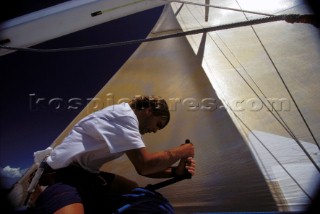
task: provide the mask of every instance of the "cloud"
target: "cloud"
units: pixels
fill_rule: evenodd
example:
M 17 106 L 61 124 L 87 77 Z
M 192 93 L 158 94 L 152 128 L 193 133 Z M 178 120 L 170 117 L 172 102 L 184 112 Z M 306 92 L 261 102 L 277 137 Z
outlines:
M 22 176 L 26 171 L 28 169 L 20 169 L 20 167 L 16 168 L 10 167 L 11 166 L 7 166 L 3 168 L 0 168 L 1 169 L 0 173 L 1 171 L 1 176 L 11 178 L 18 178 Z
M 8 166 L 7 166 L 3 168 L 0 167 L 0 168 L 1 188 L 8 189 L 12 187 L 24 174 L 28 169 L 15 168 Z

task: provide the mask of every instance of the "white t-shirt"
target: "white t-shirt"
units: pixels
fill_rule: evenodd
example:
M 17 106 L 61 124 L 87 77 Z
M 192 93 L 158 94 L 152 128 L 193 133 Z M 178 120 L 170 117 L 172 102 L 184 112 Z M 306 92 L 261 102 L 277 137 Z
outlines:
M 47 159 L 47 162 L 51 168 L 56 169 L 66 167 L 74 163 L 91 172 L 97 172 L 101 166 L 105 163 L 121 156 L 128 150 L 145 147 L 140 133 L 138 120 L 131 107 L 126 103 L 119 104 L 107 107 L 99 111 L 93 113 L 84 118 L 75 125 L 69 135 L 64 139 L 62 143 L 55 148 Z

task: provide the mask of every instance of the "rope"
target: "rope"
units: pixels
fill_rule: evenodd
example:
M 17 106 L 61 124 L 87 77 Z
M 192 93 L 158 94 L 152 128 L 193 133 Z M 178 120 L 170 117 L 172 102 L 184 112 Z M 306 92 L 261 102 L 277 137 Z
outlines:
M 240 12 L 250 13 L 258 15 L 270 16 L 274 16 L 271 14 L 270 14 L 258 12 L 246 10 L 242 10 L 238 9 L 225 7 L 212 5 L 210 4 L 204 4 L 192 2 L 179 0 L 161 0 L 163 1 L 170 2 L 174 2 L 178 3 L 194 5 L 208 7 L 216 8 L 220 9 L 229 10 Z
M 276 71 L 278 75 L 285 87 L 287 91 L 294 103 L 297 109 L 307 128 L 312 137 L 319 149 L 320 151 L 320 147 L 309 126 L 301 112 L 298 106 L 283 79 L 280 73 L 272 59 L 259 37 L 257 33 L 253 27 L 251 26 L 252 29 L 258 40 L 268 57 Z M 302 146 L 300 142 L 293 132 L 286 123 L 278 112 L 276 111 L 277 116 L 278 116 L 283 123 L 283 126 L 287 131 L 292 138 L 302 147 Z M 306 16 L 300 16 L 298 19 L 294 20 L 289 17 L 286 20 L 287 22 L 294 23 L 295 21 L 301 23 L 306 23 L 306 20 L 310 18 L 306 18 Z M 259 90 L 264 96 L 266 98 L 265 94 L 262 91 L 248 73 L 247 72 L 248 75 L 254 83 Z M 247 20 L 248 18 L 244 12 L 244 16 L 245 16 Z M 271 111 L 271 113 L 275 118 L 275 116 Z M 237 0 L 237 2 L 240 8 L 240 6 L 238 2 Z M 270 105 L 272 104 L 268 101 Z
M 188 31 L 165 35 L 156 37 L 119 42 L 113 43 L 86 46 L 78 47 L 63 48 L 53 49 L 45 49 L 23 48 L 0 45 L 0 48 L 9 50 L 22 51 L 37 52 L 41 53 L 58 52 L 64 52 L 79 51 L 97 49 L 113 47 L 120 46 L 138 44 L 140 44 L 144 42 L 148 42 L 167 39 L 172 38 L 209 32 L 228 29 L 241 27 L 254 25 L 277 21 L 290 20 L 290 23 L 295 22 L 294 20 L 299 21 L 301 17 L 310 16 L 314 16 L 312 15 L 286 14 L 288 15 L 280 15 L 263 18 L 227 24 L 199 29 L 192 30 Z
M 262 101 L 257 93 L 252 87 L 249 83 L 240 73 L 235 67 L 232 63 L 222 51 L 217 44 L 216 45 L 219 49 L 222 54 L 223 54 L 226 59 L 235 70 L 240 76 L 243 80 L 253 92 L 260 100 L 265 107 L 267 108 L 270 113 L 274 115 L 274 114 L 271 109 L 267 106 L 265 102 Z M 320 169 L 316 162 L 314 161 L 310 155 L 299 141 L 299 140 L 295 139 L 297 138 L 293 136 L 295 135 L 291 135 L 291 132 L 289 132 L 289 135 L 293 137 L 293 138 L 297 143 L 309 159 L 315 167 L 319 173 L 320 171 Z M 274 117 L 280 124 L 281 125 L 287 130 L 284 125 L 280 120 L 279 118 L 274 116 Z M 275 66 L 274 63 L 273 65 Z
M 295 105 L 295 106 L 297 109 L 308 130 L 312 137 L 319 149 L 320 151 L 320 147 L 313 133 L 310 128 L 301 111 L 293 96 L 285 82 L 277 67 L 276 66 L 271 57 L 267 51 L 265 47 L 262 43 L 259 37 L 257 37 L 269 59 L 277 73 L 287 92 L 291 98 Z M 303 150 L 303 151 L 307 152 L 302 145 L 299 140 L 296 140 L 296 141 Z M 312 160 L 313 164 L 314 163 L 320 173 L 320 169 L 314 161 Z M 307 153 L 308 156 L 309 158 L 309 156 Z
M 232 63 L 222 50 L 214 40 L 215 39 L 211 38 L 212 40 L 220 51 L 224 56 L 225 58 L 243 80 L 252 91 L 259 99 L 262 103 L 268 110 L 279 123 L 288 133 L 297 143 L 312 163 L 319 172 L 320 172 L 320 168 L 319 167 L 315 162 L 310 155 L 305 149 L 294 134 L 293 133 L 277 111 L 276 112 L 279 117 L 280 118 L 276 117 L 272 110 L 266 104 L 260 97 L 257 93 L 249 83 L 238 70 Z M 268 54 L 257 34 L 252 26 L 251 27 L 254 32 L 260 43 L 264 49 L 264 51 Z M 265 95 L 255 82 L 248 73 L 247 74 L 255 84 L 262 94 L 266 97 Z M 233 110 L 231 108 L 231 110 L 235 116 L 239 118 L 239 116 L 235 114 Z M 268 103 L 272 106 L 272 105 L 268 99 L 266 99 Z M 239 61 L 238 61 L 245 71 L 246 71 Z M 226 46 L 229 50 L 232 53 L 228 46 Z M 246 18 L 248 17 L 244 14 Z M 275 66 L 273 62 L 273 66 Z M 271 57 L 270 60 L 272 61 Z M 250 128 L 249 131 L 251 132 Z M 201 25 L 200 22 L 199 25 Z M 291 174 L 290 177 L 292 177 Z M 285 171 L 288 173 L 286 170 Z
M 171 2 L 175 2 L 185 4 L 195 5 L 199 6 L 203 6 L 207 8 L 209 8 L 209 7 L 221 9 L 234 11 L 238 12 L 249 13 L 258 15 L 271 16 L 276 16 L 273 14 L 264 13 L 253 11 L 245 10 L 241 9 L 231 8 L 219 6 L 212 5 L 208 4 L 204 4 L 186 1 L 180 0 L 163 0 L 161 1 Z M 314 15 L 310 16 L 311 15 L 301 15 L 298 19 L 294 18 L 292 20 L 289 16 L 288 19 L 286 21 L 290 23 L 304 23 L 311 24 L 318 28 L 320 28 L 320 24 L 319 22 Z
M 277 67 L 260 39 L 260 38 L 254 28 L 251 26 L 252 29 L 263 49 L 267 55 L 274 68 L 282 82 L 289 95 L 293 101 L 297 109 L 307 128 L 309 132 L 319 149 L 320 151 L 320 149 L 319 145 L 310 128 L 299 108 L 294 98 L 286 84 Z M 316 162 L 315 162 L 311 156 L 298 139 L 293 132 L 285 122 L 278 112 L 276 111 L 277 114 L 280 119 L 276 118 L 273 112 L 272 112 L 268 109 L 270 113 L 274 116 L 289 134 L 292 137 L 307 156 L 312 163 L 320 173 L 320 169 Z M 301 16 L 295 19 L 291 17 L 287 17 L 285 21 L 292 23 L 297 22 L 301 22 L 305 23 L 305 19 L 306 20 L 305 16 Z M 265 96 L 262 92 L 260 88 L 258 87 L 263 95 Z M 282 120 L 283 124 L 279 121 Z M 247 19 L 248 19 L 246 15 L 244 14 Z

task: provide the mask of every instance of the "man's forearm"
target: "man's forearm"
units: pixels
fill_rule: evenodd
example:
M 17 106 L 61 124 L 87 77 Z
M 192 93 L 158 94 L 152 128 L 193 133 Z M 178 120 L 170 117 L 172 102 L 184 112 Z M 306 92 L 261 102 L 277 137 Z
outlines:
M 144 175 L 146 176 L 144 177 L 155 178 L 169 178 L 173 177 L 172 174 L 172 167 L 170 167 L 165 170 L 158 172 Z
M 149 154 L 146 158 L 145 163 L 143 169 L 144 173 L 140 173 L 145 176 L 152 174 L 161 172 L 165 172 L 168 168 L 178 161 L 183 157 L 183 151 L 181 151 L 179 147 L 170 150 L 159 152 Z M 167 173 L 167 176 L 169 176 L 169 173 Z
M 165 151 L 158 152 L 152 153 L 148 153 L 145 148 L 144 148 L 128 151 L 126 153 L 129 158 L 135 167 L 138 173 L 144 176 L 150 175 L 156 173 L 163 171 L 167 169 L 182 158 L 186 158 L 190 156 L 192 157 L 193 155 L 193 149 L 192 145 L 188 145 L 190 146 L 181 146 Z

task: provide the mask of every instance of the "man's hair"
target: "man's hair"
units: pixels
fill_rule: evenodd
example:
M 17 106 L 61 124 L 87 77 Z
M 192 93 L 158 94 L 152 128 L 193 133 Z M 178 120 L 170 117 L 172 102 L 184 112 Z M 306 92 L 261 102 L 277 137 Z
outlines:
M 151 107 L 151 112 L 152 110 L 153 115 L 157 116 L 161 116 L 166 118 L 167 119 L 165 125 L 164 123 L 164 127 L 167 125 L 170 119 L 170 114 L 168 106 L 165 100 L 159 96 L 150 96 L 136 95 L 129 103 L 129 104 L 132 109 L 139 110 L 143 110 L 143 109 Z

